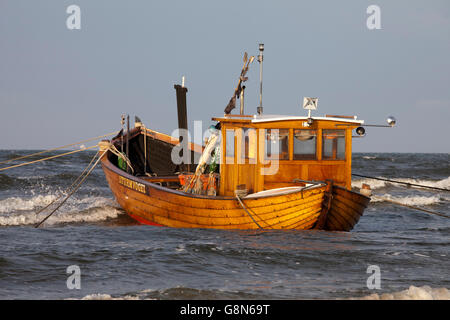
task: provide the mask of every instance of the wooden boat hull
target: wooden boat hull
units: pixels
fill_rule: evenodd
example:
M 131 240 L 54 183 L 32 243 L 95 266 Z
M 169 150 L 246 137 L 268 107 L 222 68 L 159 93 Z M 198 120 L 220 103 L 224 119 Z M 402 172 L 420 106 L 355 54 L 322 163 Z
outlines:
M 303 191 L 279 195 L 242 199 L 246 211 L 236 198 L 230 197 L 195 195 L 164 187 L 148 181 L 144 178 L 134 176 L 123 171 L 110 161 L 116 158 L 108 151 L 102 159 L 102 166 L 111 190 L 120 206 L 133 218 L 143 224 L 183 228 L 249 229 L 318 229 L 332 231 L 351 231 L 356 224 L 370 201 L 368 197 L 340 186 L 332 185 L 331 193 L 326 185 Z M 159 176 L 164 173 L 172 174 L 181 168 L 166 165 L 171 162 L 168 157 L 176 140 L 168 136 L 147 129 L 148 137 L 147 144 L 150 155 L 147 160 L 148 167 Z M 134 148 L 136 155 L 131 158 L 133 164 L 143 162 L 143 156 L 138 152 L 139 140 L 136 140 Z M 154 145 L 160 141 L 162 149 L 154 150 Z M 201 146 L 192 145 L 191 150 L 201 151 Z M 140 138 L 138 129 L 132 137 Z
M 327 215 L 326 223 L 324 229 L 331 231 L 351 231 L 353 228 L 359 220 L 370 201 L 370 198 L 356 192 L 348 190 L 339 186 L 333 186 L 331 205 Z
M 304 191 L 292 192 L 287 194 L 267 196 L 258 198 L 246 199 L 241 199 L 248 212 L 246 212 L 236 198 L 230 197 L 212 197 L 190 194 L 164 187 L 126 173 L 118 168 L 110 162 L 108 152 L 102 159 L 102 166 L 110 187 L 119 205 L 133 218 L 142 223 L 152 225 L 182 228 L 248 229 L 310 229 L 314 227 L 321 212 L 326 186 L 320 185 Z

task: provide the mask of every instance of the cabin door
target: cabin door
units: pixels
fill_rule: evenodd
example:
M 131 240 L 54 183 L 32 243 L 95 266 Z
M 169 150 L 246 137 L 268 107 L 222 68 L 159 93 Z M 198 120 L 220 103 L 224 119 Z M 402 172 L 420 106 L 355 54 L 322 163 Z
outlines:
M 255 184 L 256 176 L 255 178 L 257 159 L 257 130 L 253 128 L 240 128 L 236 130 L 236 156 L 237 160 L 235 182 L 236 180 L 236 189 L 238 185 L 245 185 L 245 187 L 248 191 L 249 194 L 255 192 Z
M 226 196 L 234 196 L 234 192 L 240 184 L 245 186 L 249 193 L 255 193 L 257 160 L 257 130 L 252 128 L 226 128 L 223 133 L 225 138 L 225 143 L 222 144 L 222 150 L 226 149 L 222 156 L 221 171 L 220 194 Z

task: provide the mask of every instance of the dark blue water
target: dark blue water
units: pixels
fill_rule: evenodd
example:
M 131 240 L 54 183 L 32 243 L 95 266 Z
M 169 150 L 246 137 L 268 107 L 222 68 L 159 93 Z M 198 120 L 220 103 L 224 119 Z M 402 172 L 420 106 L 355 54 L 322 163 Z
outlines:
M 376 195 L 352 232 L 296 231 L 232 231 L 162 228 L 138 225 L 124 214 L 113 198 L 100 167 L 96 168 L 77 193 L 38 230 L 32 226 L 46 216 L 44 212 L 36 216 L 35 212 L 63 193 L 87 165 L 94 153 L 87 152 L 32 165 L 0 172 L 0 299 L 133 298 L 146 299 L 328 299 L 360 297 L 393 293 L 393 298 L 415 298 L 419 297 L 449 298 L 450 278 L 450 223 L 449 219 L 397 206 L 382 200 L 386 198 L 450 215 L 450 192 L 410 188 L 383 182 L 357 178 L 352 184 L 356 187 L 369 182 Z M 355 154 L 352 172 L 450 189 L 450 154 L 375 154 Z M 78 266 L 81 272 L 81 289 L 67 289 L 68 276 L 66 269 L 72 265 Z M 381 273 L 380 289 L 369 289 L 366 282 L 373 273 L 366 273 L 370 265 L 378 266 Z M 0 161 L 26 154 L 31 151 L 0 151 Z

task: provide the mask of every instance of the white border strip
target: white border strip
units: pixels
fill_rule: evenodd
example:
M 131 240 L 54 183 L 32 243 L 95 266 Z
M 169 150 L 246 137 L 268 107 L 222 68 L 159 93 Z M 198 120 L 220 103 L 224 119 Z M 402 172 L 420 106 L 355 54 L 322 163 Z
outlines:
M 301 120 L 307 120 L 308 118 L 309 117 L 293 116 L 288 116 L 269 115 L 265 116 L 256 116 L 252 119 L 252 123 L 272 122 L 277 121 Z M 349 119 L 345 118 L 325 117 L 312 117 L 313 120 L 337 121 L 341 122 L 354 123 L 364 124 L 364 120 Z

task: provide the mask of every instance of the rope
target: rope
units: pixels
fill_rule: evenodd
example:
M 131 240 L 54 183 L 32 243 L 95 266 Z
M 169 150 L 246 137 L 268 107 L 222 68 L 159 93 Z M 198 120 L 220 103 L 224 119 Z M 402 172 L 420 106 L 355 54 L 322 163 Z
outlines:
M 133 174 L 134 172 L 134 170 L 132 166 L 130 161 L 127 156 L 120 152 L 119 151 L 113 144 L 109 143 L 108 148 L 109 152 L 110 151 L 118 157 L 122 158 L 127 164 L 128 166 L 132 171 Z M 107 143 L 106 140 L 105 143 Z
M 250 209 L 246 207 L 242 201 L 242 200 L 238 194 L 236 194 L 236 198 L 237 198 L 241 206 L 244 210 L 251 218 L 259 228 L 264 230 L 255 220 L 249 211 L 250 211 Z M 260 221 L 264 221 L 265 224 L 271 229 L 273 229 L 272 225 L 268 224 L 265 220 L 261 219 L 259 216 L 254 213 L 255 217 L 256 215 Z
M 436 215 L 441 216 L 446 218 L 450 218 L 450 216 L 437 212 L 429 210 L 414 206 L 408 205 L 395 201 L 385 198 L 378 197 L 381 199 L 381 200 L 392 203 L 397 205 L 402 206 L 413 209 Z
M 35 228 L 37 228 L 43 223 L 55 212 L 77 191 L 81 185 L 90 174 L 99 162 L 104 155 L 106 154 L 107 150 L 105 150 L 102 154 L 102 155 L 98 157 L 97 161 L 93 164 L 89 170 L 85 175 L 73 189 L 59 205 L 48 215 L 40 222 L 36 225 L 35 224 Z M 96 157 L 98 153 L 97 153 L 94 158 Z
M 0 162 L 0 164 L 2 164 L 10 162 L 17 160 L 23 159 L 41 154 L 62 149 L 68 147 L 88 142 L 115 134 L 119 131 L 116 131 L 111 133 L 80 141 L 81 142 L 74 143 L 59 147 L 55 148 L 49 149 L 31 154 L 3 161 Z
M 352 173 L 353 176 L 355 176 L 372 179 L 390 182 L 394 183 L 403 184 L 409 186 L 414 186 L 423 188 L 427 188 L 436 190 L 445 191 L 450 191 L 450 189 L 441 188 L 423 185 L 416 184 L 403 182 L 397 181 L 381 178 L 374 177 L 361 175 Z
M 239 202 L 241 206 L 244 210 L 249 216 L 253 221 L 259 228 L 259 229 L 263 229 L 256 221 L 250 213 L 246 208 L 245 206 L 238 195 L 236 195 L 236 197 Z
M 0 172 L 9 169 L 19 167 L 35 163 L 52 159 L 67 155 L 72 154 L 79 152 L 88 150 L 94 148 L 98 147 L 98 145 L 93 145 L 95 146 L 88 147 L 78 150 L 76 150 L 53 156 L 48 157 L 32 161 L 24 163 L 11 166 L 2 168 L 0 168 Z
M 86 166 L 82 173 L 78 176 L 67 190 L 73 189 L 72 188 L 85 173 L 99 153 L 99 151 L 97 151 L 97 152 L 88 165 L 89 166 Z M 40 209 L 36 214 L 37 215 L 39 214 L 48 208 L 57 201 L 64 195 L 62 194 L 59 196 L 49 204 L 46 206 Z

